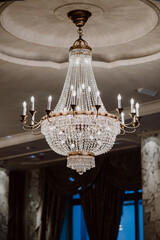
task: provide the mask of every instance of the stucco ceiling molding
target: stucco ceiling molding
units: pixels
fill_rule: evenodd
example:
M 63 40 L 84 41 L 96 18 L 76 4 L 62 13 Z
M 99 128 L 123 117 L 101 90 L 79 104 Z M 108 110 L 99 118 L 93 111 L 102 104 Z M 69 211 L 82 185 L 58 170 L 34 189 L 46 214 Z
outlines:
M 27 66 L 38 67 L 44 67 L 56 69 L 60 69 L 59 70 L 68 68 L 68 62 L 60 63 L 58 63 L 50 61 L 40 61 L 24 59 L 18 58 L 1 53 L 0 54 L 0 59 L 11 63 Z M 93 67 L 104 68 L 108 69 L 117 67 L 122 66 L 126 66 L 139 64 L 154 61 L 160 59 L 160 52 L 157 53 L 152 55 L 139 58 L 127 59 L 110 62 L 96 61 L 92 61 L 92 63 Z
M 157 13 L 153 7 L 141 1 L 135 0 L 126 2 L 125 0 L 118 1 L 117 5 L 111 2 L 99 0 L 96 7 L 94 4 L 87 4 L 78 2 L 78 6 L 89 8 L 93 11 L 93 21 L 89 21 L 85 27 L 86 30 L 85 37 L 92 47 L 103 47 L 112 46 L 129 42 L 144 36 L 153 30 L 157 24 L 158 18 Z M 36 0 L 32 3 L 31 1 L 15 2 L 4 9 L 1 15 L 1 23 L 4 29 L 16 37 L 26 41 L 52 47 L 62 47 L 69 48 L 72 43 L 74 38 L 76 38 L 76 33 L 75 28 L 71 22 L 72 21 L 60 20 L 59 17 L 60 11 L 62 8 L 62 16 L 64 16 L 63 11 L 69 9 L 76 4 L 62 4 L 68 1 L 61 1 L 57 9 L 57 1 L 52 1 L 52 6 L 47 6 L 47 1 Z M 35 7 L 36 1 L 37 3 L 37 7 Z M 65 35 L 65 41 L 63 40 Z M 92 0 L 93 3 L 96 1 Z
M 147 0 L 142 0 L 151 7 L 158 18 L 158 23 L 156 19 L 156 25 L 154 29 L 146 35 L 142 37 L 132 41 L 124 44 L 120 44 L 113 46 L 97 48 L 93 48 L 93 65 L 97 67 L 111 68 L 121 66 L 143 63 L 155 60 L 160 58 L 160 44 L 159 40 L 160 32 L 159 6 L 157 3 L 155 4 Z M 22 40 L 14 36 L 9 33 L 0 25 L 0 59 L 6 61 L 22 65 L 40 67 L 49 67 L 57 69 L 62 69 L 67 67 L 68 51 L 66 48 L 58 48 L 40 45 Z M 13 4 L 14 6 L 17 2 Z

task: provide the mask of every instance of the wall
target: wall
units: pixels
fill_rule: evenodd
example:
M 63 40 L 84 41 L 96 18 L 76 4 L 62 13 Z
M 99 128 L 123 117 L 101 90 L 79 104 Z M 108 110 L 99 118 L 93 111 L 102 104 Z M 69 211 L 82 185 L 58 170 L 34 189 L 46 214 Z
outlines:
M 143 199 L 143 207 L 144 229 L 144 240 L 160 240 L 160 133 L 151 135 L 145 136 L 143 136 L 142 139 L 141 143 L 142 145 L 141 149 L 142 155 L 142 177 Z

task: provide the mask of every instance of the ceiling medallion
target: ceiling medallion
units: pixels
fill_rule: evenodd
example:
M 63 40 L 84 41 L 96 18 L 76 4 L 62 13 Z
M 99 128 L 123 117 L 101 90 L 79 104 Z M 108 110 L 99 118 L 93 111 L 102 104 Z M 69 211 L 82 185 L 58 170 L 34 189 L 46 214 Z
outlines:
M 23 124 L 23 129 L 36 134 L 36 130 L 41 127 L 41 132 L 45 137 L 50 147 L 57 153 L 61 155 L 67 156 L 67 167 L 75 170 L 80 174 L 82 174 L 95 166 L 95 156 L 108 152 L 113 146 L 118 134 L 123 134 L 126 132 L 135 132 L 136 128 L 140 125 L 139 104 L 134 105 L 134 100 L 131 98 L 131 112 L 130 114 L 132 119 L 130 123 L 125 124 L 124 114 L 121 102 L 121 94 L 118 95 L 118 116 L 107 112 L 101 98 L 95 79 L 92 67 L 92 50 L 86 41 L 82 38 L 83 34 L 82 28 L 92 14 L 88 11 L 84 10 L 75 10 L 68 13 L 68 17 L 74 22 L 78 29 L 79 38 L 74 43 L 69 52 L 69 66 L 64 85 L 60 98 L 54 110 L 52 112 L 51 107 L 52 97 L 49 95 L 46 113 L 39 122 L 36 121 L 35 116 L 36 114 L 34 97 L 31 97 L 31 125 L 27 124 L 28 120 L 27 115 L 27 106 L 26 102 L 23 102 L 23 114 L 21 115 Z

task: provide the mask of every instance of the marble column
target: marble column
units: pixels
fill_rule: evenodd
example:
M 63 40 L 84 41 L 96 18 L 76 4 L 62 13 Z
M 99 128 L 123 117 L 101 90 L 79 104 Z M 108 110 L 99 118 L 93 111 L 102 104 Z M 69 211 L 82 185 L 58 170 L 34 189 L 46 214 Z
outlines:
M 40 175 L 40 171 L 38 170 L 33 170 L 29 172 L 28 181 L 29 179 L 28 192 L 28 199 L 29 197 L 28 206 L 28 239 L 37 240 L 38 240 L 39 230 L 41 223 L 41 196 Z
M 1 168 L 0 169 L 0 240 L 7 240 L 8 230 L 8 198 L 9 182 L 9 178 L 6 170 Z
M 144 240 L 160 240 L 160 133 L 156 133 L 158 134 L 154 134 L 143 136 L 142 135 L 141 142 L 142 164 L 142 178 L 143 198 L 143 208 L 144 230 Z

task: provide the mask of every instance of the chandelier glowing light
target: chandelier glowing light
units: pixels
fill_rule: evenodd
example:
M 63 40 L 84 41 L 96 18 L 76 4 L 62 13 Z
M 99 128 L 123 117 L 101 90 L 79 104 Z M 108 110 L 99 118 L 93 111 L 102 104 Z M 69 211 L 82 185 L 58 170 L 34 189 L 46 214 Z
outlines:
M 63 89 L 59 100 L 53 112 L 51 109 L 52 96 L 49 96 L 46 114 L 38 123 L 35 120 L 34 97 L 31 98 L 31 125 L 27 125 L 27 105 L 25 101 L 23 104 L 23 114 L 21 115 L 23 124 L 23 129 L 30 131 L 33 133 L 41 126 L 41 131 L 52 150 L 61 155 L 67 156 L 67 167 L 74 169 L 80 174 L 96 166 L 95 165 L 95 156 L 108 152 L 113 147 L 117 134 L 128 132 L 134 132 L 140 124 L 139 107 L 138 102 L 135 109 L 133 99 L 131 99 L 131 114 L 132 120 L 130 124 L 125 124 L 123 109 L 121 105 L 121 97 L 119 93 L 118 98 L 118 116 L 108 113 L 105 108 L 101 99 L 92 68 L 92 49 L 88 45 L 86 41 L 82 39 L 82 27 L 91 15 L 91 12 L 80 10 L 75 10 L 68 13 L 68 15 L 76 25 L 78 28 L 79 38 L 74 43 L 69 52 L 69 66 Z

